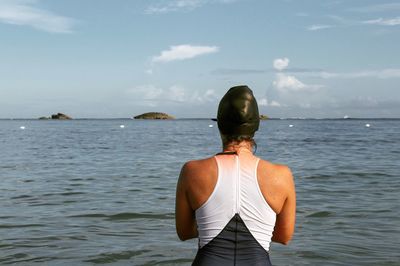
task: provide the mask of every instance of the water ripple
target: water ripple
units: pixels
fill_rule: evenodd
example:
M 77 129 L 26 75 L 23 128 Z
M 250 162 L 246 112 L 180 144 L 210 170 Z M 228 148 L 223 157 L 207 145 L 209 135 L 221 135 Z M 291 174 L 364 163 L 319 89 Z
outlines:
M 103 264 L 116 262 L 122 260 L 128 260 L 133 257 L 149 252 L 151 251 L 149 250 L 141 250 L 139 251 L 127 251 L 112 253 L 102 253 L 89 260 L 85 260 L 85 262 L 90 262 L 98 264 Z
M 111 215 L 99 213 L 84 214 L 76 215 L 69 216 L 69 217 L 74 218 L 104 218 L 111 221 L 125 220 L 136 219 L 174 219 L 174 213 L 164 213 L 166 214 L 158 213 L 131 213 L 127 212 L 129 213 L 120 213 Z
M 34 227 L 43 227 L 46 225 L 40 224 L 0 224 L 0 229 L 4 229 L 17 228 Z
M 221 146 L 217 127 L 210 128 L 208 120 L 138 121 L 127 120 L 75 120 L 64 123 L 60 121 L 23 121 L 30 130 L 19 131 L 20 121 L 0 120 L 0 211 L 0 264 L 27 265 L 75 265 L 103 263 L 119 265 L 188 265 L 196 254 L 197 240 L 180 242 L 176 236 L 174 220 L 174 202 L 176 183 L 180 168 L 185 161 L 209 156 L 219 151 Z M 271 259 L 274 265 L 398 265 L 400 241 L 399 216 L 400 162 L 400 120 L 373 120 L 373 128 L 366 130 L 365 124 L 372 121 L 351 120 L 347 121 L 317 120 L 271 120 L 262 122 L 256 135 L 257 155 L 274 162 L 290 165 L 295 178 L 297 197 L 297 222 L 293 241 L 287 246 L 271 243 Z M 120 124 L 127 125 L 120 131 Z

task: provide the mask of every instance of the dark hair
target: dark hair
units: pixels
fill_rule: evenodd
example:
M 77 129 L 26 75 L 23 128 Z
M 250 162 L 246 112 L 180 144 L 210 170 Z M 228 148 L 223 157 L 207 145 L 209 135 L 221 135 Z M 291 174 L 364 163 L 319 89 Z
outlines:
M 254 139 L 253 136 L 249 135 L 229 135 L 221 134 L 222 139 L 224 148 L 230 144 L 238 144 L 243 141 L 251 142 L 250 143 L 251 145 L 254 149 L 254 154 L 257 150 L 257 144 Z

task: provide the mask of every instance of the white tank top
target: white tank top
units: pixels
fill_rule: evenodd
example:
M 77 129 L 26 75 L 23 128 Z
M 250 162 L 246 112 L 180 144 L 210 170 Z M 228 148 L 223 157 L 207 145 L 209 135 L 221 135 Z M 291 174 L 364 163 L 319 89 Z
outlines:
M 259 162 L 258 158 L 247 152 L 243 152 L 238 155 L 218 155 L 214 157 L 218 166 L 218 178 L 214 190 L 205 203 L 195 211 L 199 240 L 200 249 L 217 236 L 237 213 L 253 236 L 266 251 L 268 252 L 276 219 L 276 214 L 268 204 L 261 192 L 257 179 L 257 167 Z

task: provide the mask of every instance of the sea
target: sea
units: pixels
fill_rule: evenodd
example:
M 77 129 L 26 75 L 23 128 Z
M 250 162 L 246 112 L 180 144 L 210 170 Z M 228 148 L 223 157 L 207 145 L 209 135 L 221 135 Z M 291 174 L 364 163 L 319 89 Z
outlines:
M 120 119 L 78 119 L 69 121 L 41 120 L 0 120 L 0 265 L 190 265 L 197 251 L 197 239 L 181 242 L 175 232 L 174 210 L 176 182 L 181 168 L 186 161 L 208 157 L 221 151 L 221 143 L 216 122 L 208 119 L 182 119 L 163 121 Z M 288 165 L 294 174 L 297 194 L 297 211 L 296 230 L 290 245 L 272 244 L 270 254 L 272 265 L 400 265 L 400 120 L 392 119 L 295 119 L 263 120 L 255 137 L 257 145 L 256 155 L 271 162 Z

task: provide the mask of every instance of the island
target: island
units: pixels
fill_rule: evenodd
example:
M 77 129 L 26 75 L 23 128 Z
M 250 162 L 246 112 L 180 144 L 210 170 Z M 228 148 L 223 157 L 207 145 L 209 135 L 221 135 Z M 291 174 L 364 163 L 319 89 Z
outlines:
M 49 117 L 40 117 L 39 120 L 46 120 L 50 119 L 59 120 L 69 120 L 73 119 L 69 116 L 65 114 L 61 113 L 56 113 L 58 114 L 53 114 Z
M 134 119 L 149 119 L 166 120 L 175 119 L 174 117 L 165 113 L 159 112 L 147 112 L 149 113 L 144 113 L 140 115 L 134 116 Z

